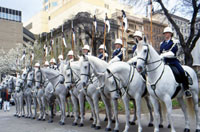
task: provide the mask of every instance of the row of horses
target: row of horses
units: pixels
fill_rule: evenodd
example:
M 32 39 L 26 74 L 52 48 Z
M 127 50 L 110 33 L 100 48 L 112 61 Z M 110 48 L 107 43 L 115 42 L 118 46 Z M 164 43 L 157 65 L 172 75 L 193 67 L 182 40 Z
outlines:
M 61 61 L 59 68 L 59 70 L 55 70 L 43 67 L 27 68 L 24 70 L 22 74 L 16 77 L 10 76 L 5 79 L 1 85 L 1 87 L 7 87 L 12 94 L 16 104 L 16 114 L 19 118 L 24 114 L 23 103 L 25 99 L 27 109 L 26 116 L 28 117 L 37 118 L 37 103 L 39 104 L 40 112 L 38 119 L 41 120 L 46 120 L 46 106 L 50 107 L 49 123 L 53 122 L 56 103 L 59 107 L 61 112 L 61 117 L 59 122 L 60 126 L 65 124 L 66 110 L 66 99 L 71 99 L 73 106 L 73 110 L 74 120 L 72 125 L 79 125 L 80 127 L 84 126 L 85 102 L 86 100 L 90 104 L 93 121 L 91 127 L 97 129 L 97 130 L 101 128 L 101 122 L 99 114 L 99 101 L 102 100 L 105 105 L 107 124 L 105 130 L 119 132 L 118 106 L 118 99 L 122 98 L 125 108 L 126 120 L 124 132 L 128 132 L 130 124 L 135 124 L 136 120 L 138 125 L 138 132 L 142 132 L 141 115 L 142 99 L 146 100 L 146 105 L 149 111 L 150 118 L 149 125 L 150 127 L 154 126 L 154 132 L 159 132 L 159 127 L 163 127 L 163 116 L 161 111 L 164 111 L 160 104 L 165 103 L 169 126 L 172 132 L 175 132 L 173 121 L 171 116 L 172 110 L 172 97 L 176 91 L 177 87 L 182 85 L 177 83 L 171 70 L 168 65 L 165 65 L 160 57 L 150 44 L 149 46 L 146 41 L 138 42 L 137 54 L 137 58 L 132 60 L 138 61 L 136 66 L 132 65 L 133 61 L 125 62 L 120 62 L 108 63 L 96 57 L 92 56 L 83 55 L 79 61 L 71 62 Z M 200 123 L 198 115 L 198 95 L 199 91 L 198 84 L 198 79 L 193 69 L 185 65 L 184 68 L 189 74 L 193 82 L 190 86 L 190 89 L 192 93 L 192 98 L 187 99 L 188 105 L 189 113 L 195 113 L 196 117 L 196 132 L 200 132 Z M 189 115 L 184 102 L 184 89 L 180 89 L 176 95 L 176 97 L 183 111 L 185 119 L 185 125 L 184 132 L 190 131 Z M 135 106 L 135 111 L 133 119 L 130 122 L 130 114 L 129 103 L 132 99 Z M 146 71 L 146 81 L 141 75 L 142 71 Z M 113 119 L 115 120 L 115 124 L 114 128 L 111 128 L 111 124 Z M 31 105 L 33 100 L 34 111 L 33 115 Z M 70 115 L 69 110 L 67 115 Z M 154 117 L 153 114 L 153 109 L 154 111 Z

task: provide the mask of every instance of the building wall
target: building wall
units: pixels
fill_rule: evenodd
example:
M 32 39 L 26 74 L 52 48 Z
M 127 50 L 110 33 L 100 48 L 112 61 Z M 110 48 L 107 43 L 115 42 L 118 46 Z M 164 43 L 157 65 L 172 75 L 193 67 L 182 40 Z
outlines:
M 12 48 L 18 43 L 23 43 L 23 27 L 22 23 L 13 21 L 6 20 L 0 19 L 0 24 L 1 22 L 0 27 L 0 48 L 2 48 L 6 51 L 7 51 Z

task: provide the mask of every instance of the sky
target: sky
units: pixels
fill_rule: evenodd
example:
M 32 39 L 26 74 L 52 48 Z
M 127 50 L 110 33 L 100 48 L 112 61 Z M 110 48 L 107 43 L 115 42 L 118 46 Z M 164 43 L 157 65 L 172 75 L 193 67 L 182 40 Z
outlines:
M 22 11 L 22 22 L 25 22 L 30 19 L 30 18 L 41 10 L 42 10 L 42 0 L 0 0 L 0 6 L 3 7 L 9 8 Z

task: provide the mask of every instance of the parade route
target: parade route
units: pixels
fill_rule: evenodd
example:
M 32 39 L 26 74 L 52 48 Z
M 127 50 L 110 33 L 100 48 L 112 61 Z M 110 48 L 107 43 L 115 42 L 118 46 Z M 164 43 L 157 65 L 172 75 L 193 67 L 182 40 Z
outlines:
M 86 119 L 84 123 L 84 127 L 72 126 L 73 118 L 66 118 L 64 126 L 60 126 L 58 123 L 60 113 L 57 113 L 57 115 L 54 120 L 54 123 L 50 124 L 46 121 L 40 121 L 24 118 L 18 118 L 13 116 L 14 111 L 14 107 L 11 107 L 11 111 L 9 112 L 5 112 L 1 110 L 0 111 L 0 132 L 104 132 L 104 131 L 106 124 L 105 122 L 102 122 L 102 128 L 99 130 L 95 130 L 92 128 L 90 128 L 92 121 L 89 121 L 89 115 L 91 114 L 86 114 Z M 173 117 L 175 125 L 176 131 L 178 132 L 182 132 L 184 128 L 184 121 L 183 114 L 179 111 L 181 110 L 174 110 L 173 113 Z M 142 116 L 143 132 L 153 132 L 153 128 L 149 128 L 147 127 L 148 121 L 147 123 L 148 119 L 145 115 Z M 125 116 L 123 115 L 119 115 L 120 125 L 120 131 L 122 131 L 124 127 L 125 120 Z M 166 128 L 167 124 L 165 123 L 164 122 L 165 128 L 160 129 L 161 132 L 169 132 L 170 130 Z M 193 120 L 191 123 L 191 132 L 195 131 L 195 123 Z M 131 126 L 129 132 L 137 131 L 137 125 L 135 126 Z M 105 116 L 105 115 L 102 114 L 101 113 L 101 117 L 102 121 Z M 111 125 L 114 126 L 114 125 L 115 124 Z

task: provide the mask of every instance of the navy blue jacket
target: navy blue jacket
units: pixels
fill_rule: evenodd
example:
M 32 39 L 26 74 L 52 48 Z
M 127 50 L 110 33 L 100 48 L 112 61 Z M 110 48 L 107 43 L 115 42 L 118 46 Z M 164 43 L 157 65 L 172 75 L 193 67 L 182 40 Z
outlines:
M 165 41 L 162 42 L 160 46 L 160 53 L 169 52 L 169 51 L 173 52 L 176 57 L 176 54 L 178 50 L 178 46 L 175 44 L 174 44 L 173 40 L 170 40 L 168 43 Z M 173 64 L 178 62 L 179 64 L 179 60 L 175 57 L 176 58 L 164 58 L 164 61 L 169 64 Z
M 132 50 L 133 55 L 137 47 L 137 45 L 134 45 L 132 49 Z
M 121 51 L 121 48 L 117 48 L 119 49 L 114 50 L 112 57 L 113 58 L 116 56 L 120 58 L 120 61 L 122 61 L 123 57 L 123 55 Z
M 100 59 L 104 58 L 103 57 L 103 53 L 100 53 L 98 57 Z M 105 56 L 104 59 L 106 62 L 108 60 L 108 56 Z M 106 53 L 105 52 L 105 54 L 106 54 Z

